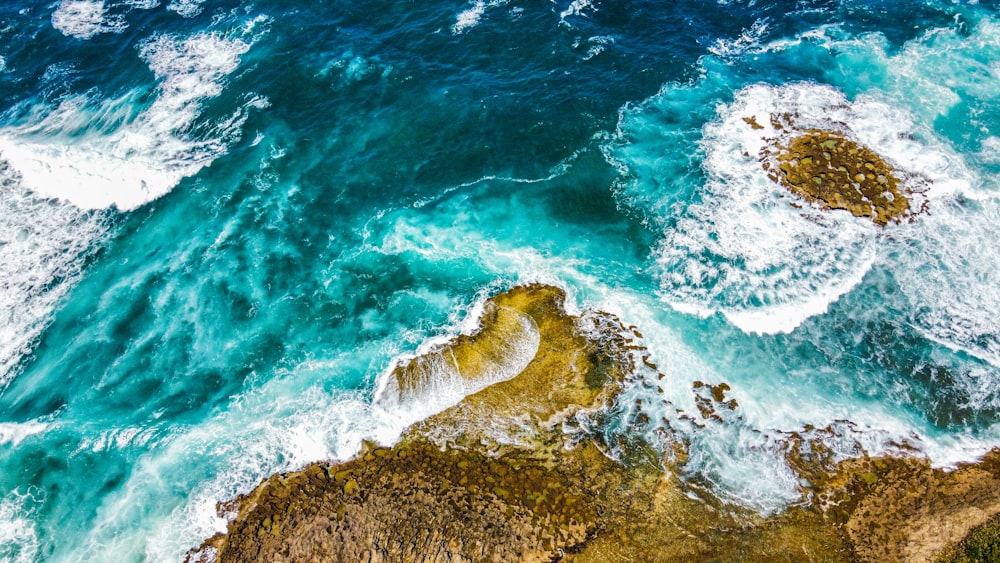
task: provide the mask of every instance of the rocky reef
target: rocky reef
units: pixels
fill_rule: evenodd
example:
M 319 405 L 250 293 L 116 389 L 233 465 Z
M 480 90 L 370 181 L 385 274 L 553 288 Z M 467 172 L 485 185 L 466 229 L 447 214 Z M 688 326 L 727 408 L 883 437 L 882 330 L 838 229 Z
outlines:
M 455 339 L 396 367 L 380 401 L 415 402 L 437 374 L 474 391 L 454 406 L 415 425 L 391 449 L 368 444 L 356 459 L 343 463 L 314 463 L 299 471 L 271 476 L 249 493 L 219 508 L 233 515 L 227 530 L 189 553 L 189 561 L 637 561 L 922 561 L 953 556 L 964 538 L 1000 511 L 1000 453 L 949 473 L 936 470 L 921 458 L 835 460 L 818 440 L 796 434 L 786 437 L 789 464 L 803 477 L 802 502 L 770 517 L 721 501 L 709 488 L 678 477 L 688 444 L 666 430 L 657 448 L 622 433 L 615 438 L 588 430 L 622 399 L 621 391 L 639 367 L 655 370 L 644 354 L 639 333 L 609 314 L 590 311 L 576 317 L 565 312 L 563 291 L 549 286 L 533 285 L 512 289 L 487 301 L 478 331 Z M 688 416 L 715 425 L 740 408 L 726 384 L 695 383 L 699 412 Z
M 864 217 L 883 227 L 892 222 L 898 222 L 925 211 L 926 202 L 914 205 L 912 187 L 905 186 L 898 172 L 876 152 L 836 130 L 797 127 L 793 115 L 771 116 L 771 128 L 781 134 L 767 141 L 760 160 L 770 179 L 810 203 L 829 209 L 843 209 L 858 217 Z M 748 117 L 743 120 L 753 129 L 763 128 L 754 118 Z

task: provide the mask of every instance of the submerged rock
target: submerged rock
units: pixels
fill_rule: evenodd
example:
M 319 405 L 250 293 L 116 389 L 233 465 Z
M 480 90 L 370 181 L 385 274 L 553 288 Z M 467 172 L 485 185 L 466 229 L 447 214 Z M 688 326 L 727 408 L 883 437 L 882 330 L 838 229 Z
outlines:
M 708 487 L 678 478 L 686 447 L 683 439 L 656 449 L 626 432 L 607 444 L 605 435 L 564 429 L 601 419 L 616 402 L 627 378 L 639 368 L 656 370 L 637 341 L 641 336 L 607 313 L 566 314 L 561 289 L 533 284 L 513 289 L 486 302 L 479 331 L 457 338 L 395 368 L 387 394 L 395 400 L 416 400 L 437 375 L 487 385 L 448 409 L 412 427 L 392 449 L 368 444 L 356 459 L 343 463 L 314 463 L 299 471 L 271 476 L 251 492 L 219 509 L 236 515 L 226 531 L 189 553 L 189 561 L 469 561 L 908 561 L 927 560 L 1000 511 L 1000 453 L 951 473 L 933 469 L 923 459 L 856 459 L 838 463 L 821 442 L 793 434 L 786 440 L 789 464 L 803 477 L 803 502 L 769 518 L 718 499 Z M 727 384 L 695 383 L 696 402 L 704 424 L 725 424 L 740 408 Z

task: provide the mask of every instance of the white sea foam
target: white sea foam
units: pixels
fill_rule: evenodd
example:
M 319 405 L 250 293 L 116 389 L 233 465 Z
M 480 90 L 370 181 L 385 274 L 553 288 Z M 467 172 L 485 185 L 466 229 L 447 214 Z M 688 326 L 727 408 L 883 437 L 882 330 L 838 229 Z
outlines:
M 203 9 L 202 5 L 205 0 L 171 0 L 166 9 L 176 12 L 183 17 L 191 18 L 200 14 Z
M 22 495 L 15 492 L 0 501 L 0 560 L 9 563 L 32 563 L 38 560 L 40 548 L 35 522 L 32 518 L 33 508 L 36 501 L 30 494 Z
M 614 44 L 615 40 L 613 36 L 595 36 L 587 39 L 588 47 L 587 52 L 583 59 L 584 60 L 589 60 L 604 52 L 609 46 Z M 574 44 L 574 48 L 578 47 Z
M 124 449 L 128 447 L 144 447 L 160 435 L 159 429 L 155 427 L 126 427 L 101 430 L 96 436 L 83 438 L 77 451 L 89 450 L 95 452 L 100 452 Z
M 83 212 L 71 204 L 38 197 L 23 187 L 19 177 L 0 159 L 0 277 L 5 291 L 0 292 L 0 390 L 18 374 L 20 361 L 32 348 L 41 331 L 48 325 L 55 307 L 79 277 L 82 259 L 102 241 L 106 228 L 100 214 Z
M 875 227 L 870 222 L 860 221 L 846 213 L 820 214 L 813 210 L 791 207 L 786 193 L 768 178 L 758 159 L 766 136 L 775 136 L 775 131 L 756 131 L 743 121 L 743 117 L 756 117 L 760 123 L 768 123 L 771 114 L 794 113 L 811 122 L 823 118 L 847 101 L 833 89 L 806 84 L 777 88 L 761 85 L 743 89 L 731 105 L 719 107 L 720 119 L 704 127 L 703 144 L 706 153 L 704 164 L 709 176 L 700 201 L 692 205 L 667 229 L 656 253 L 662 272 L 664 298 L 681 311 L 708 314 L 718 310 L 747 332 L 789 332 L 810 315 L 824 312 L 828 304 L 853 287 L 872 263 L 875 255 Z
M 506 5 L 509 0 L 492 0 L 488 1 L 480 0 L 475 0 L 470 7 L 460 13 L 456 17 L 456 21 L 452 28 L 452 32 L 457 35 L 465 33 L 479 25 L 481 19 L 487 10 L 501 6 Z
M 808 317 L 825 312 L 829 304 L 854 287 L 876 260 L 883 233 L 870 222 L 842 211 L 824 212 L 805 204 L 791 205 L 794 198 L 767 177 L 759 158 L 768 141 L 782 134 L 771 125 L 771 116 L 793 115 L 797 127 L 837 129 L 883 156 L 900 171 L 909 186 L 924 191 L 926 179 L 931 181 L 926 197 L 939 197 L 969 186 L 969 176 L 955 173 L 962 168 L 961 160 L 925 131 L 920 131 L 906 112 L 865 95 L 849 102 L 843 94 L 828 86 L 803 83 L 782 86 L 752 85 L 738 92 L 732 104 L 719 107 L 719 118 L 703 128 L 704 166 L 709 176 L 698 201 L 667 222 L 662 243 L 657 246 L 657 262 L 661 269 L 663 298 L 680 311 L 705 315 L 720 312 L 746 332 L 774 333 L 791 331 Z M 913 204 L 918 209 L 926 195 L 916 193 Z M 763 129 L 751 128 L 743 118 L 753 118 Z M 891 235 L 901 229 L 891 224 L 885 231 Z
M 201 103 L 221 93 L 226 76 L 235 70 L 251 45 L 246 41 L 205 33 L 183 39 L 161 35 L 143 44 L 140 51 L 158 81 L 157 96 L 149 106 L 135 116 L 133 106 L 142 93 L 130 93 L 118 99 L 96 104 L 85 96 L 67 97 L 55 108 L 30 107 L 28 124 L 0 127 L 0 271 L 8 289 L 0 295 L 0 317 L 5 320 L 0 328 L 0 387 L 17 374 L 18 366 L 50 319 L 54 309 L 79 276 L 84 257 L 100 245 L 106 230 L 104 214 L 89 210 L 113 207 L 130 210 L 170 191 L 182 178 L 193 174 L 225 152 L 229 144 L 238 138 L 249 108 L 265 105 L 264 101 L 254 97 L 203 136 L 188 133 L 201 113 Z
M 909 324 L 930 339 L 978 358 L 951 373 L 959 407 L 981 412 L 997 408 L 997 369 L 1000 356 L 1000 278 L 1000 258 L 991 239 L 1000 229 L 999 185 L 992 175 L 979 175 L 929 127 L 963 98 L 996 99 L 1000 75 L 985 62 L 998 44 L 996 22 L 981 21 L 967 38 L 955 30 L 934 30 L 890 56 L 877 35 L 846 39 L 829 29 L 813 30 L 796 40 L 772 43 L 761 50 L 792 50 L 803 42 L 821 43 L 852 58 L 845 65 L 867 58 L 865 65 L 883 69 L 888 78 L 876 96 L 859 96 L 849 101 L 830 87 L 802 84 L 782 87 L 752 86 L 737 93 L 734 103 L 721 108 L 719 119 L 705 128 L 706 169 L 710 181 L 694 215 L 716 230 L 721 223 L 728 231 L 707 238 L 689 237 L 699 226 L 687 224 L 689 209 L 676 218 L 683 231 L 667 239 L 688 244 L 684 252 L 665 247 L 665 255 L 690 269 L 679 274 L 665 267 L 664 295 L 685 312 L 708 314 L 718 311 L 745 330 L 794 325 L 804 317 L 821 312 L 837 292 L 827 296 L 806 291 L 776 306 L 740 309 L 725 302 L 726 293 L 713 287 L 677 290 L 690 281 L 719 280 L 718 257 L 727 257 L 730 268 L 755 263 L 754 245 L 763 244 L 771 252 L 788 252 L 764 233 L 754 233 L 753 245 L 742 246 L 727 239 L 735 233 L 754 231 L 719 219 L 718 209 L 728 210 L 725 201 L 742 193 L 739 174 L 725 168 L 745 166 L 746 174 L 759 174 L 758 144 L 739 138 L 741 117 L 753 117 L 766 128 L 770 114 L 790 112 L 801 125 L 847 127 L 854 138 L 877 151 L 911 178 L 930 180 L 925 196 L 930 214 L 918 216 L 913 222 L 860 232 L 857 244 L 867 253 L 850 268 L 831 263 L 847 275 L 835 274 L 846 291 L 858 283 L 872 264 L 891 273 L 908 303 Z M 896 444 L 912 444 L 937 467 L 947 467 L 979 457 L 1000 442 L 1000 428 L 955 434 L 928 427 L 926 421 L 888 405 L 821 395 L 796 381 L 760 380 L 734 384 L 733 395 L 740 400 L 740 412 L 750 426 L 765 433 L 831 426 L 835 433 L 821 438 L 843 458 L 861 455 L 902 455 Z M 736 498 L 767 506 L 741 492 L 758 477 L 741 469 L 760 466 L 751 462 L 726 463 L 728 448 L 737 453 L 747 449 L 739 440 L 757 435 L 731 436 L 709 426 L 692 441 L 705 474 Z M 834 243 L 849 247 L 839 231 L 845 221 L 831 219 L 818 224 Z M 669 206 L 659 206 L 666 232 L 675 218 Z M 626 172 L 648 164 L 635 157 L 622 161 Z M 766 484 L 776 493 L 763 498 L 781 499 L 780 477 Z M 969 132 L 992 134 L 973 116 Z M 981 153 L 989 153 L 995 138 L 986 136 Z M 691 413 L 682 395 L 670 399 Z M 718 183 L 721 177 L 737 195 L 728 194 Z M 979 154 L 979 162 L 993 164 L 990 154 Z M 658 332 L 641 323 L 648 339 Z M 719 165 L 710 159 L 717 154 L 729 162 Z M 757 287 L 746 271 L 747 288 Z M 740 318 L 770 313 L 773 318 Z M 763 137 L 772 133 L 766 130 L 752 133 Z M 768 447 L 765 440 L 750 451 Z M 746 49 L 757 49 L 751 40 Z
M 104 0 L 62 0 L 52 15 L 52 26 L 65 35 L 81 39 L 89 39 L 96 35 L 104 33 L 120 33 L 126 29 L 127 25 L 122 17 L 109 15 Z
M 709 440 L 699 439 L 700 447 L 691 447 L 684 469 L 687 474 L 695 474 L 713 484 L 713 492 L 726 501 L 754 509 L 767 516 L 800 499 L 800 477 L 785 461 L 782 445 L 757 429 L 746 425 L 727 424 L 713 430 Z
M 560 13 L 560 23 L 566 24 L 566 18 L 577 16 L 585 17 L 587 12 L 596 12 L 597 8 L 593 4 L 591 0 L 573 0 L 567 8 Z
M 1000 366 L 1000 252 L 996 252 L 995 233 L 1000 231 L 1000 183 L 989 167 L 997 163 L 993 150 L 998 144 L 989 119 L 974 110 L 961 124 L 945 124 L 944 129 L 963 128 L 950 133 L 956 137 L 983 137 L 980 152 L 970 158 L 988 170 L 977 171 L 951 150 L 941 148 L 912 156 L 908 164 L 933 180 L 929 215 L 894 232 L 900 257 L 887 265 L 910 300 L 912 324 L 928 338 L 982 359 L 996 368 Z M 845 46 L 843 41 L 826 38 L 829 48 L 866 58 L 865 64 L 879 69 L 885 74 L 884 97 L 930 124 L 947 115 L 966 99 L 994 105 L 1000 98 L 1000 24 L 993 18 L 983 18 L 964 32 L 956 27 L 932 29 L 891 55 L 876 45 Z
M 106 33 L 120 33 L 129 27 L 125 18 L 133 9 L 150 9 L 159 5 L 159 0 L 125 0 L 109 3 L 105 0 L 61 0 L 59 4 L 54 11 L 51 19 L 53 27 L 65 35 L 86 40 L 98 35 Z M 193 2 L 198 0 L 174 0 L 184 2 Z
M 759 46 L 762 38 L 769 28 L 767 17 L 755 21 L 749 28 L 745 28 L 739 36 L 733 39 L 719 38 L 711 45 L 708 47 L 708 51 L 717 56 L 723 57 L 737 55 L 753 50 Z
M 964 32 L 956 27 L 931 29 L 896 52 L 886 48 L 886 40 L 876 33 L 854 38 L 834 28 L 822 27 L 804 34 L 792 41 L 776 42 L 764 47 L 770 51 L 792 51 L 804 42 L 817 44 L 848 58 L 845 64 L 877 69 L 872 75 L 885 77 L 879 82 L 881 103 L 863 96 L 851 104 L 852 110 L 864 118 L 849 124 L 859 137 L 904 170 L 930 179 L 929 215 L 920 216 L 912 223 L 891 228 L 891 237 L 878 242 L 886 250 L 879 262 L 892 272 L 910 302 L 911 323 L 928 338 L 978 357 L 996 367 L 1000 365 L 1000 284 L 1000 253 L 994 251 L 993 234 L 1000 230 L 1000 212 L 997 200 L 1000 184 L 989 170 L 977 172 L 951 148 L 936 140 L 926 127 L 947 114 L 965 99 L 992 103 L 1000 98 L 1000 67 L 995 62 L 1000 56 L 1000 24 L 994 18 L 983 18 Z M 970 160 L 987 166 L 995 166 L 997 142 L 988 120 L 973 111 L 960 131 L 950 133 L 958 137 L 983 137 L 980 149 Z M 843 119 L 836 111 L 830 118 Z
M 985 430 L 977 433 L 967 432 L 937 435 L 923 440 L 922 445 L 934 468 L 954 469 L 962 464 L 976 461 L 995 448 L 1000 441 L 1000 424 L 995 424 Z
M 935 202 L 931 215 L 899 232 L 900 257 L 890 266 L 903 292 L 910 300 L 912 324 L 927 337 L 954 349 L 964 351 L 991 364 L 995 368 L 1000 368 L 1000 252 L 995 243 L 996 233 L 1000 232 L 1000 203 L 995 199 L 969 201 L 947 198 Z
M 995 166 L 1000 164 L 1000 137 L 994 136 L 990 136 L 982 141 L 978 157 L 981 162 Z
M 72 140 L 58 134 L 69 132 L 94 118 L 87 110 L 89 103 L 69 99 L 35 123 L 0 129 L 0 153 L 22 176 L 24 185 L 41 195 L 66 200 L 83 209 L 98 209 L 115 206 L 123 210 L 133 209 L 170 191 L 182 178 L 192 175 L 224 153 L 231 142 L 238 138 L 248 108 L 265 106 L 265 101 L 253 98 L 207 135 L 196 137 L 187 132 L 200 115 L 203 101 L 219 95 L 227 75 L 234 71 L 251 45 L 242 39 L 227 39 L 210 32 L 182 39 L 160 35 L 142 45 L 140 52 L 158 80 L 157 97 L 153 103 L 132 120 L 110 133 L 90 131 Z M 131 103 L 132 95 L 121 99 L 122 104 Z
M 19 445 L 22 441 L 31 436 L 43 433 L 50 428 L 50 423 L 35 421 L 21 423 L 0 423 L 0 445 L 10 445 L 15 447 Z

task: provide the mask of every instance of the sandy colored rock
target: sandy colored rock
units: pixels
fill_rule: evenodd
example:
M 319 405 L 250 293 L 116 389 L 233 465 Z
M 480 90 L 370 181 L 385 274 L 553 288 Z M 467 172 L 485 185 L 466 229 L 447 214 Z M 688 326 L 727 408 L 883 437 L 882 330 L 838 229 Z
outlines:
M 576 317 L 565 313 L 562 290 L 535 284 L 498 295 L 485 305 L 481 329 L 428 352 L 440 358 L 455 357 L 455 373 L 472 382 L 495 377 L 497 366 L 511 366 L 503 338 L 536 334 L 537 347 L 520 372 L 469 395 L 464 401 L 412 427 L 394 448 L 367 445 L 356 459 L 343 463 L 314 463 L 299 471 L 271 476 L 251 492 L 220 508 L 237 514 L 226 531 L 189 553 L 189 560 L 250 561 L 562 561 L 591 562 L 638 561 L 929 561 L 1000 511 L 1000 452 L 950 473 L 933 469 L 922 458 L 837 460 L 818 437 L 823 431 L 787 435 L 788 462 L 803 478 L 803 501 L 770 518 L 720 500 L 696 478 L 679 479 L 686 444 L 678 439 L 668 455 L 625 433 L 611 439 L 600 433 L 566 433 L 563 426 L 582 416 L 596 420 L 614 406 L 624 382 L 639 364 L 651 368 L 636 330 L 626 328 L 612 315 L 592 311 Z M 687 416 L 703 425 L 728 423 L 741 409 L 728 384 L 694 383 L 698 414 Z M 418 393 L 434 374 L 419 357 L 392 372 L 400 382 L 392 393 Z
M 547 561 L 579 545 L 598 531 L 599 514 L 626 509 L 628 496 L 609 492 L 628 490 L 628 480 L 592 441 L 567 450 L 566 436 L 553 426 L 583 409 L 598 407 L 613 399 L 632 363 L 618 320 L 599 314 L 580 317 L 567 316 L 563 307 L 564 293 L 555 287 L 535 286 L 516 288 L 486 303 L 481 329 L 428 353 L 438 359 L 449 358 L 446 377 L 460 376 L 467 381 L 491 380 L 512 362 L 504 343 L 538 333 L 534 353 L 516 375 L 472 394 L 461 403 L 413 427 L 398 445 L 390 449 L 369 446 L 355 460 L 341 464 L 317 463 L 299 472 L 273 476 L 238 501 L 239 511 L 227 534 L 212 539 L 205 545 L 218 551 L 218 561 L 386 561 Z M 420 390 L 435 373 L 424 356 L 398 367 L 392 375 L 400 383 L 392 390 L 403 398 Z M 603 337 L 584 337 L 585 329 Z

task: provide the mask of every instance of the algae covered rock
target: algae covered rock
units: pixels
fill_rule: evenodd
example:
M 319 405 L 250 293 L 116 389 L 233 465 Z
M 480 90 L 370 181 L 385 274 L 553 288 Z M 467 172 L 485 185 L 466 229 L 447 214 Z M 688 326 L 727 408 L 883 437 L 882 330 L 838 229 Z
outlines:
M 839 131 L 813 128 L 803 129 L 796 127 L 792 116 L 772 117 L 772 127 L 782 133 L 777 138 L 769 139 L 760 158 L 769 178 L 810 203 L 829 209 L 843 209 L 858 217 L 864 217 L 883 227 L 892 222 L 898 222 L 925 211 L 925 202 L 914 205 L 912 188 L 905 185 L 897 171 L 877 153 Z M 746 123 L 754 130 L 761 127 L 753 118 L 745 118 Z
M 987 522 L 975 528 L 960 542 L 954 546 L 943 551 L 936 559 L 936 563 L 973 563 L 987 561 L 1000 561 L 1000 515 L 996 515 Z
M 484 387 L 453 407 L 413 427 L 394 448 L 367 446 L 357 459 L 344 463 L 315 463 L 298 472 L 273 476 L 236 502 L 239 511 L 225 535 L 217 536 L 189 556 L 193 560 L 214 550 L 218 561 L 341 561 L 550 560 L 583 543 L 598 530 L 599 514 L 625 510 L 624 494 L 606 495 L 608 490 L 627 491 L 626 480 L 594 443 L 588 441 L 570 449 L 557 423 L 584 409 L 596 408 L 612 400 L 630 367 L 631 354 L 616 319 L 598 312 L 581 318 L 565 313 L 564 292 L 551 286 L 535 285 L 515 288 L 486 302 L 479 328 L 394 368 L 388 396 L 404 401 L 440 384 L 440 377 L 470 388 Z

